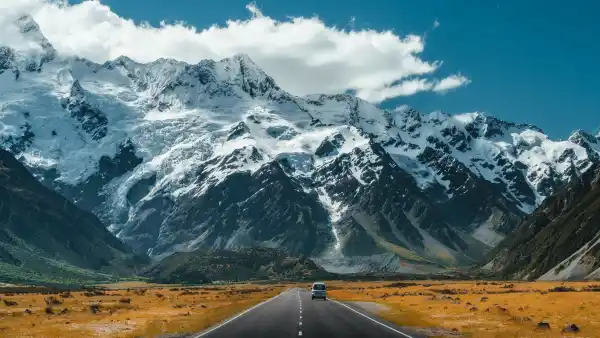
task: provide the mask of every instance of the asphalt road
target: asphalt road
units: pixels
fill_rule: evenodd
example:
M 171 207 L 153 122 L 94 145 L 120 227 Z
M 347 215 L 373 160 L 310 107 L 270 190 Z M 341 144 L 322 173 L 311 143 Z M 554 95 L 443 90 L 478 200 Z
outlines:
M 242 313 L 217 326 L 195 336 L 194 338 L 285 338 L 291 337 L 356 338 L 360 337 L 379 338 L 403 337 L 408 338 L 423 338 L 424 336 L 410 332 L 376 318 L 346 304 L 332 300 L 311 300 L 311 295 L 309 291 L 297 289 L 292 289 L 281 294 Z

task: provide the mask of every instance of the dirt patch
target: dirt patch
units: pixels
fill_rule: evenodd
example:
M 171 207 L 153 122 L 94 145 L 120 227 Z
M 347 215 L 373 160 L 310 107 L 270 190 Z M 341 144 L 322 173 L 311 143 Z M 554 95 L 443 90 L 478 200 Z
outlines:
M 124 323 L 94 323 L 96 324 L 91 324 L 84 326 L 86 330 L 92 331 L 94 336 L 114 336 L 119 333 L 131 331 L 135 329 L 135 325 L 128 325 Z
M 462 336 L 459 332 L 441 328 L 413 328 L 413 330 L 428 337 L 460 337 Z
M 365 311 L 370 313 L 375 314 L 389 310 L 389 307 L 383 304 L 374 302 L 359 301 L 355 301 L 350 303 L 361 309 Z

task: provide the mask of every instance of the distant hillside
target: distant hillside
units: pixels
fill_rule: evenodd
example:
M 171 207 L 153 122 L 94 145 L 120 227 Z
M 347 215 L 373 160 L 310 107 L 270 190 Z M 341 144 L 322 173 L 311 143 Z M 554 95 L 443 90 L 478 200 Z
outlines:
M 164 283 L 200 283 L 216 281 L 274 280 L 289 279 L 323 279 L 334 276 L 320 268 L 311 260 L 305 257 L 291 257 L 279 250 L 266 248 L 250 248 L 237 251 L 219 250 L 214 251 L 202 250 L 175 253 L 158 262 L 143 274 L 154 281 Z
M 516 232 L 501 243 L 491 254 L 491 258 L 485 268 L 504 278 L 561 280 L 572 279 L 600 279 L 600 166 L 595 166 L 558 193 L 545 200 L 541 206 L 521 223 Z
M 62 196 L 50 190 L 37 181 L 27 169 L 8 152 L 0 148 L 0 281 L 32 281 L 36 282 L 55 281 L 105 280 L 112 278 L 107 274 L 133 274 L 136 266 L 147 263 L 144 257 L 132 254 L 131 249 L 111 234 L 101 222 L 91 213 L 80 209 Z

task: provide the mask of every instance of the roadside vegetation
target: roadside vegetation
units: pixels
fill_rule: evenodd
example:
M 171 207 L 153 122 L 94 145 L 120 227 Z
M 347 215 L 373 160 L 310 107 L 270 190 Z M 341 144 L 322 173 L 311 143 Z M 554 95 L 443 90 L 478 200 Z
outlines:
M 467 282 L 433 281 L 403 282 L 330 283 L 329 292 L 330 297 L 340 300 L 354 302 L 358 306 L 396 324 L 436 337 L 456 337 L 460 336 L 478 338 L 527 337 L 600 337 L 600 290 L 600 285 L 590 282 L 501 282 L 473 281 Z
M 593 282 L 416 281 L 392 281 L 364 282 L 330 281 L 328 285 L 329 298 L 350 302 L 389 321 L 433 337 L 501 338 L 506 337 L 600 337 L 600 285 Z M 124 283 L 99 285 L 94 288 L 74 290 L 59 290 L 38 287 L 4 286 L 0 289 L 0 337 L 118 337 L 122 338 L 145 337 L 184 337 L 190 333 L 196 333 L 217 324 L 254 305 L 274 296 L 288 288 L 298 286 L 308 289 L 310 283 L 290 283 L 234 284 L 194 286 L 150 284 L 138 281 L 129 281 Z
M 104 285 L 96 288 L 74 291 L 32 287 L 7 287 L 0 290 L 0 337 L 120 337 L 124 338 L 137 337 L 158 337 L 170 334 L 182 334 L 199 332 L 281 292 L 284 285 L 259 285 L 245 284 L 206 286 L 198 287 L 166 285 L 154 285 L 137 282 L 129 282 L 121 284 Z

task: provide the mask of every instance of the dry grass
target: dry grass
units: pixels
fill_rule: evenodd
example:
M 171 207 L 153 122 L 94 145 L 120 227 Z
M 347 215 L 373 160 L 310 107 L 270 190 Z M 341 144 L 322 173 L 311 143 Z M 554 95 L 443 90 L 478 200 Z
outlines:
M 600 289 L 600 284 L 596 287 L 593 282 L 575 282 L 571 283 L 549 282 L 410 282 L 330 283 L 330 296 L 341 300 L 377 302 L 388 308 L 377 315 L 400 325 L 426 329 L 437 328 L 449 333 L 460 333 L 466 336 L 486 338 L 495 337 L 600 337 Z M 580 329 L 580 333 L 565 333 L 561 331 L 569 324 L 576 324 Z M 537 328 L 539 322 L 548 322 L 550 329 Z
M 160 287 L 143 284 L 127 284 L 128 288 L 113 285 L 110 289 L 98 292 L 75 292 L 52 295 L 44 294 L 0 294 L 0 298 L 13 305 L 9 306 L 0 301 L 0 337 L 6 337 L 134 337 L 155 337 L 169 333 L 187 333 L 200 331 L 226 319 L 239 312 L 281 292 L 285 286 L 266 286 L 246 285 L 188 288 L 174 286 Z
M 347 301 L 374 302 L 383 305 L 378 315 L 399 325 L 422 329 L 440 329 L 450 335 L 453 331 L 472 338 L 510 337 L 600 337 L 600 287 L 591 282 L 562 283 L 558 282 L 443 282 L 429 281 L 407 282 L 377 282 L 359 283 L 334 281 L 329 283 L 329 297 Z M 167 334 L 199 332 L 277 294 L 291 285 L 236 285 L 190 288 L 179 286 L 160 286 L 136 283 L 137 284 L 112 285 L 104 291 L 75 292 L 58 294 L 0 294 L 0 337 L 7 337 L 142 337 L 156 337 Z M 578 333 L 561 333 L 566 324 L 575 324 L 582 330 Z M 538 329 L 538 322 L 549 322 L 550 329 Z

